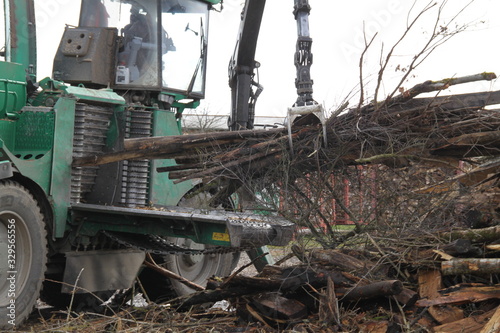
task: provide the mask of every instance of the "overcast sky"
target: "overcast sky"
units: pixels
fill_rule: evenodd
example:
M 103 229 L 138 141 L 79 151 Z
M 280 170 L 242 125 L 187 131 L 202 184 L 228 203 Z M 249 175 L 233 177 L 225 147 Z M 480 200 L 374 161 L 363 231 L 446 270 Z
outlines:
M 341 1 L 309 0 L 312 10 L 310 16 L 310 29 L 313 45 L 314 62 L 311 71 L 314 82 L 314 99 L 329 109 L 336 108 L 359 82 L 359 58 L 364 49 L 363 26 L 369 39 L 378 32 L 371 49 L 365 57 L 364 72 L 367 81 L 374 81 L 377 72 L 382 46 L 385 54 L 406 30 L 407 22 L 415 18 L 428 1 L 418 1 L 416 7 L 412 9 L 413 1 L 405 0 L 361 0 Z M 500 11 L 500 1 L 490 0 L 476 0 L 450 25 L 449 30 L 464 24 L 470 25 L 468 30 L 457 35 L 443 45 L 414 72 L 415 76 L 405 83 L 405 89 L 428 79 L 436 80 L 449 77 L 469 75 L 487 71 L 500 72 L 499 44 L 497 40 L 500 35 L 500 22 L 498 18 Z M 287 108 L 295 102 L 296 94 L 294 83 L 295 69 L 293 62 L 296 37 L 296 24 L 292 14 L 293 0 L 267 1 L 256 58 L 261 63 L 260 82 L 265 88 L 257 104 L 257 115 L 285 115 Z M 232 52 L 234 45 L 231 41 L 239 25 L 238 13 L 241 9 L 242 0 L 226 0 L 223 15 L 213 15 L 211 34 L 212 44 L 209 52 L 209 83 L 223 76 L 228 57 Z M 384 90 L 387 94 L 401 78 L 402 73 L 394 70 L 399 66 L 404 68 L 425 43 L 436 19 L 438 6 L 424 15 L 403 44 L 397 49 L 384 77 Z M 227 112 L 225 104 L 230 97 L 221 83 L 209 85 L 207 102 L 214 111 Z M 465 0 L 451 0 L 445 7 L 440 25 L 450 24 L 450 19 L 471 2 Z M 467 91 L 494 89 L 489 82 L 461 87 Z M 357 102 L 357 95 L 351 103 Z M 452 92 L 460 92 L 459 88 Z
M 412 10 L 413 0 L 356 0 L 344 1 L 322 0 L 309 0 L 312 9 L 310 17 L 310 30 L 313 41 L 314 61 L 311 74 L 314 81 L 314 97 L 317 102 L 323 103 L 328 110 L 336 108 L 359 82 L 359 58 L 364 48 L 363 25 L 368 39 L 378 33 L 371 48 L 365 57 L 364 72 L 368 86 L 367 95 L 371 92 L 369 81 L 374 82 L 382 49 L 384 56 L 406 29 L 407 23 L 417 16 L 422 7 L 430 2 L 426 0 L 419 0 Z M 405 84 L 405 89 L 428 79 L 437 80 L 443 78 L 473 74 L 485 71 L 500 72 L 499 42 L 500 24 L 498 17 L 500 10 L 500 0 L 474 0 L 448 29 L 465 24 L 469 25 L 468 31 L 459 34 L 442 46 L 428 58 Z M 257 104 L 257 115 L 284 116 L 288 107 L 296 101 L 294 56 L 297 34 L 295 21 L 292 13 L 294 0 L 267 0 L 258 46 L 256 58 L 261 64 L 259 75 L 260 82 L 265 88 Z M 244 0 L 225 0 L 223 13 L 212 12 L 211 20 L 206 101 L 201 105 L 216 114 L 230 114 L 230 92 L 227 83 L 227 66 L 235 45 L 239 24 L 239 19 Z M 53 57 L 65 24 L 76 24 L 80 0 L 35 0 L 38 13 L 39 79 L 50 75 Z M 405 42 L 397 48 L 384 78 L 382 95 L 389 93 L 403 74 L 395 68 L 404 68 L 425 42 L 435 22 L 438 5 L 422 17 Z M 441 26 L 449 24 L 452 17 L 468 4 L 470 0 L 450 0 L 442 14 Z M 470 84 L 462 89 L 469 91 L 497 89 L 494 83 Z M 351 105 L 356 103 L 358 97 L 354 96 Z

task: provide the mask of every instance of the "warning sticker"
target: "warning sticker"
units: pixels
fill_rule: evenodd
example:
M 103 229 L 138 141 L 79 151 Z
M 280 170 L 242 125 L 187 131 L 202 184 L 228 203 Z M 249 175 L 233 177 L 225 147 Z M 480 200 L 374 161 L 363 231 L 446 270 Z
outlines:
M 230 238 L 228 233 L 226 232 L 224 233 L 214 232 L 212 238 L 214 240 L 219 241 L 230 242 Z

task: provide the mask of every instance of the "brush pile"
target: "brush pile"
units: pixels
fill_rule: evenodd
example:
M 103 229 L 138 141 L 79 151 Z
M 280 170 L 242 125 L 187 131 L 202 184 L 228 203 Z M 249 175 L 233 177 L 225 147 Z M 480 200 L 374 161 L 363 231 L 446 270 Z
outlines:
M 242 181 L 268 174 L 267 169 L 274 168 L 288 159 L 290 166 L 304 174 L 328 167 L 340 169 L 348 165 L 381 163 L 398 167 L 412 162 L 424 165 L 458 166 L 458 162 L 466 158 L 489 157 L 498 155 L 500 148 L 500 111 L 485 107 L 500 103 L 500 91 L 444 96 L 439 96 L 440 91 L 454 85 L 497 78 L 494 73 L 483 73 L 465 77 L 424 82 L 408 90 L 401 89 L 401 94 L 381 102 L 374 102 L 348 110 L 339 109 L 326 121 L 328 146 L 323 146 L 321 124 L 314 115 L 304 116 L 294 123 L 291 134 L 282 128 L 267 130 L 255 130 L 185 135 L 179 136 L 126 139 L 122 151 L 75 158 L 73 166 L 99 165 L 126 159 L 144 159 L 171 158 L 176 160 L 178 165 L 160 168 L 158 172 L 169 172 L 169 177 L 177 182 L 198 178 L 208 182 L 216 178 L 233 179 Z M 416 98 L 419 94 L 435 92 L 434 97 Z M 293 142 L 292 148 L 289 144 L 289 135 Z
M 243 324 L 270 329 L 288 329 L 299 332 L 498 332 L 500 328 L 500 243 L 500 226 L 488 228 L 418 235 L 407 232 L 404 238 L 389 238 L 366 234 L 359 235 L 336 249 L 306 249 L 295 244 L 291 250 L 301 263 L 290 266 L 268 266 L 257 276 L 242 276 L 238 270 L 229 277 L 210 281 L 206 290 L 187 297 L 171 301 L 171 305 L 179 311 L 187 311 L 202 303 L 230 300 L 235 311 L 226 314 L 234 317 L 234 326 Z
M 322 124 L 314 115 L 305 115 L 293 123 L 291 134 L 284 128 L 130 139 L 125 139 L 123 151 L 75 159 L 74 166 L 98 165 L 126 159 L 167 158 L 175 160 L 176 165 L 158 168 L 176 182 L 198 179 L 222 189 L 214 199 L 226 197 L 239 189 L 262 181 L 258 191 L 279 199 L 276 211 L 311 231 L 318 247 L 293 246 L 293 255 L 302 263 L 290 266 L 268 266 L 258 276 L 243 276 L 237 272 L 229 277 L 210 281 L 206 290 L 185 298 L 169 301 L 170 308 L 180 312 L 196 309 L 198 304 L 229 300 L 235 312 L 188 312 L 191 318 L 210 318 L 208 322 L 220 322 L 227 331 L 291 329 L 295 332 L 500 332 L 500 194 L 498 181 L 500 173 L 500 111 L 493 106 L 500 103 L 500 91 L 441 96 L 441 91 L 453 85 L 495 79 L 491 72 L 466 77 L 424 82 L 391 98 L 348 109 L 340 108 L 326 121 L 327 145 L 324 144 Z M 348 232 L 337 232 L 334 225 L 341 211 L 355 226 Z M 349 185 L 350 192 L 342 198 L 339 188 Z M 355 206 L 353 198 L 363 198 Z M 428 97 L 417 97 L 426 92 Z

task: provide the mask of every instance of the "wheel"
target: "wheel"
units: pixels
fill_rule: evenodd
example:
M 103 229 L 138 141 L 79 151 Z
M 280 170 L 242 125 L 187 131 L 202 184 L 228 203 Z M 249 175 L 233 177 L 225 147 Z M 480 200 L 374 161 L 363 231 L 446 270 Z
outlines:
M 228 254 L 196 255 L 167 255 L 164 259 L 164 266 L 169 270 L 199 285 L 205 286 L 208 279 L 214 275 L 222 277 L 228 276 L 236 266 L 239 260 L 240 253 L 230 253 Z M 187 195 L 179 202 L 178 206 L 196 208 L 210 208 L 210 200 L 212 196 L 210 193 L 206 192 L 194 192 L 194 195 Z M 210 246 L 196 243 L 189 239 L 181 238 L 169 238 L 168 240 L 181 247 L 202 250 Z M 171 279 L 172 287 L 178 296 L 189 294 L 195 291 L 177 280 Z M 227 206 L 232 206 L 232 202 L 228 202 Z
M 231 253 L 229 254 L 191 255 L 168 255 L 164 257 L 164 267 L 169 270 L 201 286 L 205 286 L 208 279 L 213 276 L 225 277 L 229 275 L 236 265 L 239 260 L 239 253 Z M 169 238 L 168 240 L 181 247 L 195 249 L 205 249 L 206 245 L 196 243 L 189 239 L 179 238 Z M 173 289 L 178 296 L 189 294 L 196 291 L 175 279 L 171 279 L 171 284 Z
M 31 312 L 39 296 L 46 267 L 47 253 L 47 241 L 44 220 L 39 207 L 36 201 L 26 188 L 13 181 L 5 180 L 0 182 L 0 250 L 1 255 L 0 262 L 0 329 L 12 329 L 26 319 Z
M 203 255 L 176 255 L 156 256 L 155 261 L 162 266 L 171 271 L 201 286 L 205 286 L 209 278 L 215 275 L 222 277 L 228 276 L 236 266 L 240 257 L 240 252 L 236 253 Z M 148 296 L 153 301 L 157 301 L 166 300 L 172 297 L 187 295 L 195 291 L 175 279 L 168 279 L 149 269 L 144 269 L 139 278 L 140 278 Z M 200 192 L 193 195 L 187 195 L 179 202 L 178 206 L 196 208 L 208 208 L 211 196 L 209 192 Z M 171 237 L 166 240 L 182 247 L 200 250 L 204 249 L 210 245 L 199 244 L 189 239 Z

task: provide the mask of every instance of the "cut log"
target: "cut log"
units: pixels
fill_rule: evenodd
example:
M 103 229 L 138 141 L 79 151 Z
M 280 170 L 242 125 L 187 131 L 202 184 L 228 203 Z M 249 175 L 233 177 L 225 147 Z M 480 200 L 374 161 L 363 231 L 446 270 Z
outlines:
M 310 258 L 311 262 L 315 263 L 319 263 L 328 265 L 332 265 L 338 268 L 343 271 L 351 272 L 355 272 L 359 274 L 366 273 L 370 267 L 372 267 L 371 263 L 360 260 L 352 256 L 343 253 L 337 250 L 327 250 L 315 249 L 310 252 Z
M 432 154 L 459 157 L 471 157 L 484 155 L 487 156 L 492 156 L 496 154 L 495 148 L 500 144 L 500 131 L 484 131 L 486 132 L 468 133 L 455 137 L 449 138 L 447 143 L 442 146 L 432 149 Z M 459 177 L 463 183 L 472 182 L 472 176 L 466 177 Z M 480 174 L 474 177 L 479 178 Z
M 490 245 L 486 245 L 485 248 L 491 251 L 500 251 L 500 244 L 494 244 Z
M 270 130 L 253 130 L 233 132 L 220 132 L 173 136 L 150 137 L 129 139 L 124 140 L 124 150 L 122 151 L 96 155 L 79 157 L 74 159 L 72 165 L 75 166 L 93 166 L 125 160 L 140 159 L 149 159 L 173 157 L 177 154 L 182 154 L 189 150 L 195 151 L 206 148 L 216 148 L 220 150 L 224 146 L 237 144 L 247 141 L 252 138 L 265 140 L 271 138 L 275 135 L 284 131 L 283 129 L 272 129 Z
M 398 110 L 411 110 L 427 108 L 438 107 L 443 110 L 452 110 L 463 109 L 461 108 L 476 110 L 489 105 L 500 104 L 500 91 L 492 91 L 488 92 L 470 93 L 442 96 L 422 98 L 416 98 L 409 100 L 409 101 L 398 106 L 396 105 L 392 106 L 393 109 Z
M 445 261 L 441 263 L 441 268 L 442 274 L 446 276 L 449 275 L 472 274 L 495 274 L 500 273 L 500 259 L 496 258 L 490 259 L 481 259 L 471 258 L 469 259 L 456 259 Z
M 443 233 L 440 236 L 440 238 L 452 241 L 458 239 L 467 239 L 473 242 L 491 242 L 500 239 L 500 225 L 479 229 L 475 229 L 457 230 L 449 232 Z
M 324 268 L 298 267 L 291 267 L 283 269 L 280 276 L 251 277 L 245 276 L 234 276 L 226 285 L 229 287 L 248 287 L 254 290 L 281 290 L 283 291 L 294 290 L 301 287 L 301 286 L 310 285 L 316 288 L 322 288 L 326 286 L 328 279 L 333 279 L 332 280 L 336 286 L 349 286 L 357 282 L 351 280 L 344 274 L 335 270 L 323 269 Z

